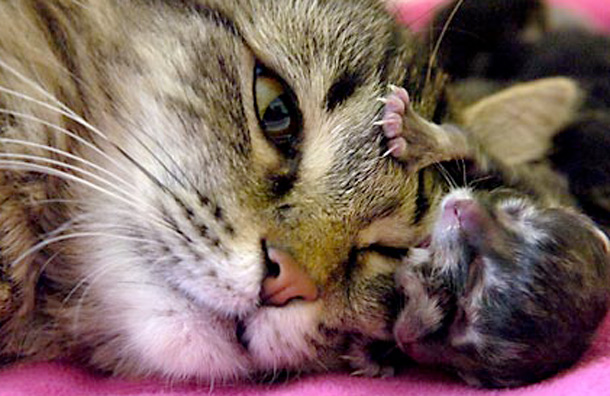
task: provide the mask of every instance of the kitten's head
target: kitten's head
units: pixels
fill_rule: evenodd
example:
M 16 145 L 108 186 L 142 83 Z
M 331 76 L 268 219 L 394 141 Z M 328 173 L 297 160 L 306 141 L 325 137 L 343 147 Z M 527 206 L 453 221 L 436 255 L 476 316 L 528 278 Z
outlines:
M 95 366 L 121 373 L 217 379 L 279 369 L 316 370 L 339 365 L 345 333 L 358 332 L 382 338 L 389 338 L 387 300 L 393 298 L 393 265 L 368 260 L 370 251 L 407 247 L 416 241 L 425 220 L 414 213 L 424 205 L 427 180 L 408 177 L 402 167 L 383 156 L 385 149 L 377 121 L 381 105 L 376 99 L 386 93 L 388 83 L 408 85 L 423 114 L 434 109 L 433 92 L 421 95 L 420 71 L 415 64 L 414 45 L 377 1 L 189 1 L 105 1 L 80 7 L 48 8 L 47 13 L 56 18 L 55 34 L 67 39 L 79 63 L 71 65 L 83 76 L 68 83 L 81 96 L 70 99 L 83 105 L 91 123 L 105 135 L 86 133 L 104 153 L 74 141 L 74 151 L 104 168 L 82 176 L 90 184 L 68 183 L 69 196 L 75 200 L 69 232 L 83 232 L 82 236 L 62 244 L 62 257 L 46 267 L 46 277 L 52 279 L 57 293 L 49 297 L 49 312 Z
M 445 364 L 455 370 L 472 385 L 491 387 L 517 386 L 543 379 L 573 364 L 587 348 L 594 332 L 608 309 L 608 266 L 610 262 L 610 244 L 606 235 L 596 227 L 590 219 L 570 209 L 545 205 L 513 190 L 501 189 L 490 192 L 462 190 L 449 193 L 440 205 L 427 254 L 406 263 L 405 271 L 412 266 L 425 266 L 434 284 L 444 284 L 445 290 L 453 295 L 452 303 L 443 308 L 445 317 L 439 326 L 420 339 L 407 339 L 412 334 L 410 322 L 419 319 L 401 312 L 394 328 L 398 344 L 416 360 L 423 363 Z M 402 287 L 410 287 L 401 280 L 400 271 L 397 279 Z M 422 308 L 421 313 L 434 308 Z

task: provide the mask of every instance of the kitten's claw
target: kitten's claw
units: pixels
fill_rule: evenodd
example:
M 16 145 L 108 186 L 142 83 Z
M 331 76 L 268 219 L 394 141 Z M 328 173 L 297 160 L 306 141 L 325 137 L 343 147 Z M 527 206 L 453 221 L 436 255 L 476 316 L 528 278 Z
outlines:
M 434 163 L 461 158 L 463 158 L 471 154 L 466 135 L 456 128 L 439 125 L 425 119 L 414 110 L 408 93 L 406 89 L 392 85 L 390 85 L 388 94 L 384 101 L 383 117 L 374 124 L 380 126 L 387 143 L 387 150 L 382 156 L 391 156 L 405 164 L 412 172 Z
M 384 100 L 385 106 L 382 120 L 378 121 L 378 125 L 382 126 L 383 134 L 388 140 L 388 150 L 385 155 L 391 155 L 397 158 L 401 158 L 405 153 L 407 145 L 406 140 L 402 137 L 403 123 L 403 119 L 406 111 L 410 104 L 410 99 L 407 91 L 403 88 L 392 85 L 389 86 L 391 92 Z
M 376 360 L 370 350 L 371 345 L 371 341 L 365 338 L 355 337 L 351 343 L 347 355 L 340 357 L 347 362 L 352 370 L 350 374 L 352 376 L 375 377 L 392 377 L 395 373 L 395 369 L 389 362 L 385 362 L 380 360 Z

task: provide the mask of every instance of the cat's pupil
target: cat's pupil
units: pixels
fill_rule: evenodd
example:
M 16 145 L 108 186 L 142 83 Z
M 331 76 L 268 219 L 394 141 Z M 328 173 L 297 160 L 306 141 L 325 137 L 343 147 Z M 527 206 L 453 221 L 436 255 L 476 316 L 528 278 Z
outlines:
M 301 114 L 298 108 L 295 95 L 288 85 L 278 76 L 269 69 L 257 63 L 254 72 L 254 90 L 255 108 L 261 128 L 270 142 L 278 148 L 286 157 L 293 157 L 296 153 L 296 147 L 298 143 L 301 129 Z
M 291 113 L 286 103 L 286 95 L 281 95 L 272 101 L 269 105 L 263 116 L 262 122 L 264 123 L 265 130 L 271 133 L 284 131 L 289 128 L 292 121 Z M 289 137 L 289 135 L 284 135 L 285 137 Z

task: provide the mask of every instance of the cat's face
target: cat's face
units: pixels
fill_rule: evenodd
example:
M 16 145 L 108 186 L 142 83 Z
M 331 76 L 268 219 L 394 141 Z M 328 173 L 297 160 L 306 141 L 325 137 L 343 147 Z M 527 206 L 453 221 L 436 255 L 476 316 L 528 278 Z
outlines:
M 62 245 L 64 257 L 46 268 L 47 276 L 58 282 L 62 297 L 50 297 L 50 313 L 78 345 L 88 352 L 94 365 L 123 374 L 151 374 L 172 377 L 225 378 L 284 368 L 300 370 L 324 369 L 339 364 L 345 333 L 358 332 L 381 338 L 389 337 L 387 300 L 393 298 L 393 264 L 372 265 L 366 253 L 379 247 L 404 248 L 416 242 L 426 220 L 414 213 L 425 208 L 423 179 L 409 177 L 402 167 L 383 155 L 385 148 L 376 122 L 388 83 L 417 85 L 411 79 L 412 45 L 379 3 L 371 0 L 334 1 L 193 1 L 101 2 L 73 11 L 49 8 L 69 35 L 85 81 L 81 94 L 91 121 L 107 138 L 92 133 L 88 135 L 105 154 L 73 141 L 73 151 L 104 168 L 82 177 L 104 189 L 68 182 L 69 197 L 80 202 L 69 210 L 75 222 L 68 230 L 85 234 Z M 314 297 L 270 304 L 261 298 L 262 285 L 270 276 L 270 248 L 283 253 L 316 288 Z M 78 31 L 92 47 L 82 47 L 73 32 Z M 63 12 L 78 12 L 78 17 L 67 19 Z M 422 108 L 434 105 L 423 100 Z

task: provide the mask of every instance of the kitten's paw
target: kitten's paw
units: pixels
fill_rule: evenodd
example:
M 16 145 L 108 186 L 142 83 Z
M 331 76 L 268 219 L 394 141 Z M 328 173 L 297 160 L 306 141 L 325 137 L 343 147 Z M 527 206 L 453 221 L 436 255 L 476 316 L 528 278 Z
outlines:
M 408 92 L 403 88 L 390 85 L 391 92 L 387 97 L 383 99 L 385 106 L 382 120 L 377 124 L 381 125 L 385 136 L 388 140 L 388 154 L 393 156 L 398 159 L 403 159 L 406 153 L 407 143 L 404 137 L 403 132 L 404 125 L 403 120 L 406 112 L 410 105 L 410 100 Z
M 438 296 L 432 294 L 427 289 L 423 275 L 408 267 L 403 267 L 397 271 L 396 280 L 405 298 L 405 304 L 398 317 L 393 329 L 394 337 L 398 344 L 402 348 L 409 344 L 420 340 L 426 336 L 433 333 L 439 329 L 442 323 L 444 313 L 440 305 Z
M 352 376 L 377 377 L 385 378 L 394 376 L 395 372 L 394 366 L 389 362 L 384 361 L 383 356 L 391 354 L 390 352 L 384 353 L 384 347 L 377 342 L 358 337 L 353 339 L 348 350 L 348 354 L 342 357 L 350 366 Z M 390 348 L 385 348 L 389 350 Z

